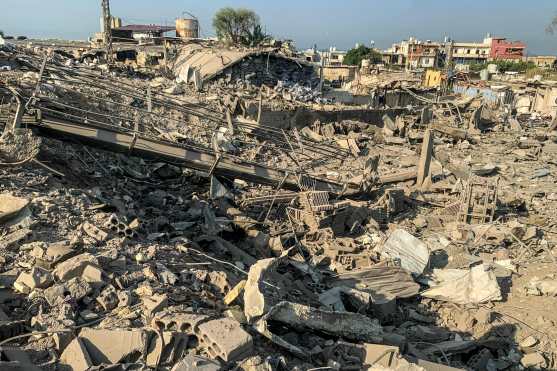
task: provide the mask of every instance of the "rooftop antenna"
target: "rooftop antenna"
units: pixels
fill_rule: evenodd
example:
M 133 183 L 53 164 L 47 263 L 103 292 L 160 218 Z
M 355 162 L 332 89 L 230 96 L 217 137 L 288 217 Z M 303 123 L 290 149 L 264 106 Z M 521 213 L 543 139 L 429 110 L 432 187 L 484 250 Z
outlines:
M 106 54 L 109 65 L 113 63 L 113 51 L 111 29 L 112 17 L 111 17 L 109 0 L 102 0 L 102 8 L 104 31 L 103 39 L 106 50 Z

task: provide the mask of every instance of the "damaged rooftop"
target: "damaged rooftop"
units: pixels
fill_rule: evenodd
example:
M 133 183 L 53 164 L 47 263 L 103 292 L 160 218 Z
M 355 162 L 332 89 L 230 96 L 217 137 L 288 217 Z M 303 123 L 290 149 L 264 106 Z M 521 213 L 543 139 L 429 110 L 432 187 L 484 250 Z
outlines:
M 557 56 L 529 57 L 526 43 L 488 34 L 483 41 L 402 39 L 386 50 L 360 44 L 344 52 L 335 48 L 298 50 L 293 41 L 273 39 L 253 10 L 229 8 L 218 10 L 213 21 L 216 37 L 204 38 L 198 18 L 185 11 L 172 25 L 127 24 L 111 12 L 109 0 L 101 0 L 102 28 L 86 41 L 30 39 L 0 31 L 0 370 L 137 371 L 304 371 L 323 370 L 346 371 L 557 370 L 557 216 Z

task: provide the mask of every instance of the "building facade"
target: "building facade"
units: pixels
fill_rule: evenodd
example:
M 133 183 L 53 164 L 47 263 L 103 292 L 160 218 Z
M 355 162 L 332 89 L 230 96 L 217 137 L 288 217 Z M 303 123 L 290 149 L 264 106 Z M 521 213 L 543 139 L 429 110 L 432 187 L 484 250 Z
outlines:
M 525 55 L 526 45 L 525 43 L 518 41 L 509 41 L 505 38 L 491 38 L 491 43 L 490 60 L 509 60 L 518 61 L 522 60 Z
M 397 65 L 404 66 L 409 69 L 426 68 L 434 68 L 439 67 L 440 63 L 441 48 L 441 44 L 430 41 L 421 41 L 411 37 L 407 40 L 404 40 L 399 43 L 392 44 L 392 47 L 383 53 L 384 61 Z
M 526 61 L 534 64 L 539 68 L 548 68 L 555 69 L 557 66 L 557 57 L 555 56 L 537 56 L 533 57 L 528 57 Z
M 344 57 L 346 56 L 347 52 L 345 51 L 340 51 L 335 48 L 337 47 L 330 47 L 328 51 L 322 52 L 321 55 L 322 60 L 324 60 L 324 65 L 327 66 L 343 66 Z
M 487 38 L 483 43 L 465 42 L 449 42 L 450 49 L 449 53 L 451 61 L 455 64 L 473 64 L 480 63 L 482 64 L 487 62 L 490 56 L 491 50 L 491 43 Z

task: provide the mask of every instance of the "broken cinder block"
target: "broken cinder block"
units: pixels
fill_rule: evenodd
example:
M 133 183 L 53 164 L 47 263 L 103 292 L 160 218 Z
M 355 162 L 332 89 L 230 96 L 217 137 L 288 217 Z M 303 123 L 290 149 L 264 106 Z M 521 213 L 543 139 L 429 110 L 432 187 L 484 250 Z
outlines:
M 102 283 L 102 271 L 98 266 L 98 260 L 92 255 L 88 253 L 83 253 L 67 260 L 57 265 L 53 273 L 56 278 L 60 281 L 67 281 L 73 278 L 81 277 L 90 283 Z
M 220 358 L 227 362 L 234 361 L 247 355 L 253 350 L 253 341 L 252 336 L 243 329 L 238 321 L 229 318 L 224 318 L 206 322 L 199 324 L 196 334 L 200 341 L 207 349 L 211 356 Z
M 82 224 L 82 230 L 90 237 L 100 242 L 106 241 L 108 237 L 108 234 L 92 224 L 87 222 L 86 222 Z

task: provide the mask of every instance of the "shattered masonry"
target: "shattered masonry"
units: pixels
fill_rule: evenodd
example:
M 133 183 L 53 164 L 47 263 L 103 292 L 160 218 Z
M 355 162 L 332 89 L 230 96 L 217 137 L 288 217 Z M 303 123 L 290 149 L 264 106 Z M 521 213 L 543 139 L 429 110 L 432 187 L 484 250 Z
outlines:
M 522 82 L 490 88 L 483 82 L 467 81 L 475 89 L 491 89 L 491 95 L 474 95 L 455 77 L 452 96 L 423 85 L 420 78 L 400 72 L 362 70 L 359 83 L 342 89 L 346 103 L 335 89 L 321 89 L 319 76 L 311 65 L 278 48 L 239 50 L 197 42 L 184 45 L 163 65 L 156 65 L 156 53 L 129 60 L 123 51 L 116 52 L 116 64 L 105 64 L 102 50 L 0 44 L 0 96 L 0 370 L 313 370 L 514 370 L 555 368 L 557 279 L 555 275 L 557 138 L 556 113 L 535 96 L 551 94 L 552 86 Z

